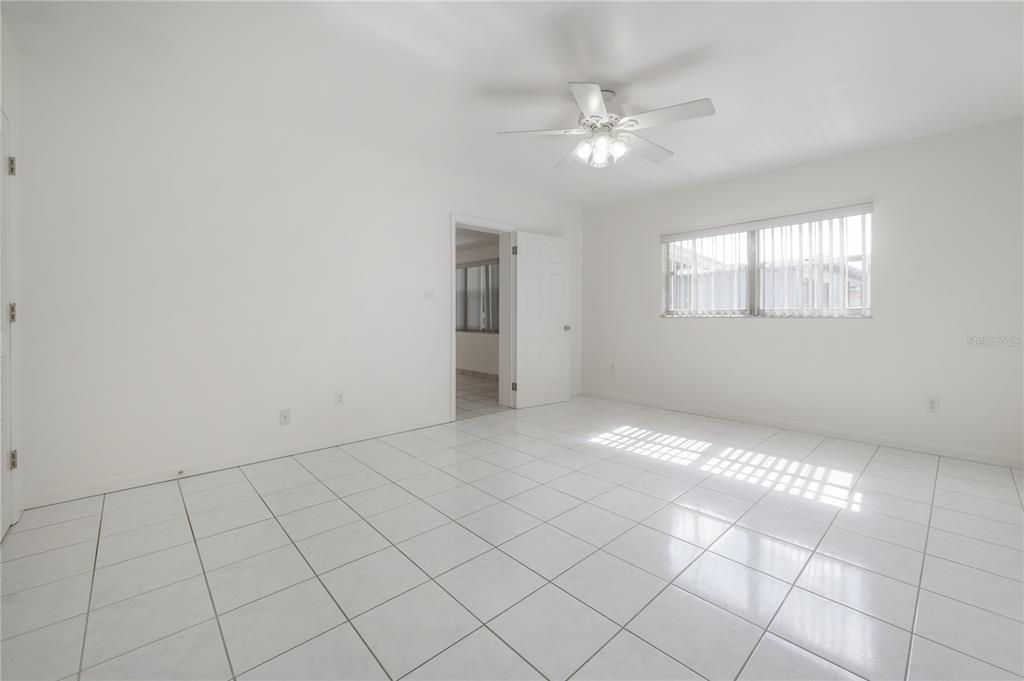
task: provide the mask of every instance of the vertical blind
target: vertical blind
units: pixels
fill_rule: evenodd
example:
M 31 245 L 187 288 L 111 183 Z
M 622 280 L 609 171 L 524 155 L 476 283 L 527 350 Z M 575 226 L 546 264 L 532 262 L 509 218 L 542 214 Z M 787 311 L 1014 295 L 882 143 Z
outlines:
M 782 316 L 807 317 L 871 316 L 870 284 L 872 204 L 849 207 L 745 224 L 692 235 L 671 235 L 662 238 L 664 316 Z M 755 263 L 754 276 L 750 276 L 749 262 Z
M 821 219 L 758 230 L 758 280 L 760 295 L 759 308 L 766 316 L 869 316 L 870 300 L 867 283 L 870 248 L 871 213 Z
M 664 253 L 666 315 L 744 315 L 748 309 L 748 240 L 747 231 L 692 239 L 672 241 L 665 244 Z
M 456 269 L 456 330 L 498 333 L 498 306 L 499 298 L 498 265 L 497 261 L 461 266 Z

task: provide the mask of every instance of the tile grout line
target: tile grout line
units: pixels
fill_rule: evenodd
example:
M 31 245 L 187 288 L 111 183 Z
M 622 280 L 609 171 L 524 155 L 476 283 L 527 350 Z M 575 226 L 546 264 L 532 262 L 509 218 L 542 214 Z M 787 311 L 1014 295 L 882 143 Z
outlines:
M 766 489 L 750 506 L 747 510 L 737 516 L 736 519 L 728 523 L 728 527 L 716 536 L 714 540 L 708 543 L 707 547 L 703 547 L 680 539 L 669 534 L 643 524 L 644 521 L 640 521 L 636 526 L 643 526 L 665 535 L 695 546 L 701 549 L 699 553 L 690 561 L 673 577 L 652 597 L 631 617 L 623 624 L 620 627 L 618 631 L 593 653 L 580 665 L 578 666 L 568 678 L 570 679 L 578 673 L 613 640 L 619 636 L 623 631 L 627 631 L 648 645 L 657 650 L 671 659 L 702 678 L 707 678 L 669 653 L 632 630 L 628 630 L 628 626 L 658 598 L 670 588 L 674 586 L 687 594 L 696 598 L 712 606 L 740 619 L 747 620 L 729 611 L 697 594 L 694 594 L 676 585 L 675 582 L 683 573 L 709 552 L 717 556 L 718 554 L 710 551 L 712 545 L 733 528 L 738 526 L 739 521 L 756 506 L 766 496 L 771 492 L 771 489 Z M 684 492 L 678 495 L 663 508 L 669 505 L 675 505 L 675 501 L 688 492 L 698 487 L 705 481 L 712 478 L 713 473 L 708 473 L 700 482 L 696 483 Z M 720 518 L 684 507 L 680 507 L 695 513 L 714 518 L 723 522 L 727 522 Z M 655 514 L 653 513 L 643 520 L 648 519 Z M 803 456 L 805 458 L 811 454 L 809 452 Z M 719 492 L 727 496 L 733 496 L 723 492 Z M 771 455 L 780 458 L 784 458 L 780 455 Z M 744 448 L 744 451 L 751 451 L 750 449 Z M 660 512 L 661 508 L 654 512 Z M 739 496 L 734 498 L 741 499 Z M 628 561 L 624 561 L 631 565 Z M 638 568 L 646 572 L 648 571 Z
M 103 512 L 106 502 L 106 498 L 104 495 L 101 505 L 96 537 L 96 544 L 93 561 L 93 566 L 91 575 L 90 586 L 83 628 L 82 641 L 78 670 L 76 674 L 76 679 L 80 679 L 83 669 L 88 630 L 89 616 L 92 609 L 91 607 L 96 571 L 96 565 L 98 560 L 99 546 L 102 533 Z
M 393 547 L 397 551 L 407 560 L 411 563 L 425 575 L 428 579 L 428 581 L 434 584 L 439 588 L 464 610 L 480 623 L 481 626 L 474 629 L 473 631 L 469 632 L 464 636 L 459 639 L 460 640 L 471 634 L 477 630 L 481 628 L 486 628 L 493 635 L 497 638 L 503 643 L 510 649 L 514 651 L 521 659 L 533 669 L 543 676 L 541 677 L 548 678 L 543 674 L 518 651 L 514 647 L 509 644 L 488 626 L 486 622 L 485 622 L 474 613 L 467 608 L 456 598 L 442 585 L 431 575 L 428 573 L 414 561 L 403 551 L 388 537 L 382 532 L 374 525 L 368 521 L 366 517 L 365 517 L 349 504 L 335 492 L 332 489 L 331 492 L 338 496 L 338 500 L 345 504 L 348 507 L 359 517 L 361 521 L 365 523 L 371 527 Z M 438 655 L 448 649 L 446 647 L 445 649 L 436 653 L 418 665 L 413 670 L 409 670 L 406 674 L 410 673 L 420 666 L 428 662 L 433 659 Z M 415 536 L 419 536 L 444 525 L 431 528 L 417 535 L 407 538 L 410 539 L 415 538 Z M 456 522 L 439 510 L 438 512 L 442 515 L 449 518 L 449 522 Z M 304 468 L 306 468 L 302 462 L 295 460 L 296 463 Z M 489 545 L 494 546 L 492 544 L 482 537 L 480 537 L 477 535 L 481 540 L 485 541 Z M 376 658 L 376 653 L 367 645 L 367 647 Z M 417 588 L 428 582 L 424 582 L 412 588 Z M 417 496 L 417 501 L 420 501 L 422 503 L 427 503 L 418 497 Z M 474 560 L 477 556 L 464 562 L 469 562 L 469 560 Z M 390 673 L 385 670 L 385 671 L 391 679 Z M 391 484 L 399 484 L 391 480 Z M 402 593 L 407 593 L 413 589 L 410 589 Z M 307 469 L 306 470 L 312 474 L 316 477 L 312 472 Z M 463 528 L 471 532 L 473 532 L 467 528 Z M 372 609 L 365 611 L 368 612 L 375 608 L 370 608 Z M 356 628 L 355 627 L 354 622 L 352 627 Z M 453 645 L 459 641 L 457 641 L 452 644 Z M 458 525 L 462 528 L 461 524 Z M 360 615 L 366 614 L 365 612 Z M 409 502 L 410 504 L 415 502 Z M 430 465 L 429 463 L 425 465 Z M 381 477 L 386 477 L 385 475 Z M 467 482 L 463 484 L 468 484 Z M 397 486 L 401 487 L 400 485 Z M 405 674 L 402 675 L 405 676 Z
M 183 578 L 142 591 L 106 604 L 101 608 L 105 608 L 125 601 L 143 595 L 186 581 L 198 575 L 192 575 Z M 945 598 L 989 613 L 1003 618 L 1018 621 L 1022 621 L 1010 616 L 1006 615 L 1002 613 L 996 612 L 976 604 L 961 600 L 950 595 L 930 589 L 924 589 L 922 586 L 922 590 L 939 595 Z M 900 625 L 895 624 L 877 616 L 859 609 L 848 604 L 841 603 L 830 597 L 815 592 L 811 592 L 819 597 L 855 611 L 873 619 L 877 620 L 884 623 L 909 632 L 911 631 Z M 658 529 L 642 524 L 642 521 L 637 522 L 627 518 L 623 518 L 630 521 L 633 524 L 622 533 L 623 534 L 638 527 L 642 527 L 652 531 L 691 545 L 698 549 L 700 547 L 693 544 L 677 538 Z M 778 579 L 778 578 L 755 567 L 748 566 L 728 556 L 715 553 L 709 547 L 708 551 L 717 557 L 721 558 L 735 564 L 763 575 L 765 575 L 773 579 Z M 270 548 L 240 559 L 227 563 L 222 566 L 218 566 L 214 571 L 230 565 L 234 565 L 243 561 L 275 551 L 279 550 L 288 546 L 288 544 L 281 544 L 283 545 L 272 547 Z M 888 579 L 893 579 L 894 581 L 898 581 L 909 586 L 914 586 L 906 582 L 902 582 L 902 580 L 898 580 L 882 573 L 849 562 L 844 560 L 823 554 L 820 554 L 832 560 L 844 563 L 865 571 L 866 572 L 870 572 Z M 491 548 L 456 565 L 455 565 L 436 575 L 438 578 L 474 560 L 484 554 L 492 550 L 500 550 L 500 546 L 496 546 L 490 543 Z M 57 620 L 24 632 L 22 632 L 14 636 L 8 637 L 13 639 L 23 635 L 29 634 L 56 624 L 62 623 L 79 616 L 80 615 L 72 615 L 68 617 Z M 581 562 L 591 557 L 596 553 L 600 551 L 604 551 L 605 547 L 622 535 L 620 534 L 598 547 L 598 551 L 592 552 L 567 568 L 554 579 L 556 579 L 566 572 L 570 570 Z M 325 571 L 321 574 L 327 574 L 362 559 L 381 552 L 382 551 L 387 550 L 387 547 L 371 552 L 371 553 L 349 561 Z M 228 612 L 232 612 L 244 606 L 275 594 L 287 589 L 295 585 L 290 585 L 281 589 L 280 589 L 238 606 L 219 614 L 227 614 Z M 610 556 L 644 572 L 660 580 L 665 581 L 660 577 L 650 572 L 643 567 L 636 565 L 625 559 L 610 553 Z M 788 541 L 759 531 L 755 529 L 744 527 L 746 526 L 739 526 L 756 534 L 759 534 L 784 543 L 793 543 Z M 146 557 L 163 551 L 181 547 L 190 543 L 191 541 L 180 544 L 144 554 L 138 557 Z M 235 530 L 236 529 L 240 529 L 271 520 L 269 519 L 266 519 L 247 524 L 230 530 L 226 530 L 223 532 L 217 534 L 224 534 Z M 711 601 L 709 601 L 698 594 L 689 591 L 684 588 L 687 593 L 716 607 L 722 608 Z M 316 536 L 339 528 L 344 527 L 352 522 L 359 522 L 355 520 L 348 523 L 344 523 L 340 525 L 310 536 Z M 414 586 L 379 603 L 377 607 L 415 588 Z M 976 570 L 983 571 L 978 568 L 954 561 L 950 561 L 946 558 L 939 558 L 958 565 L 962 565 Z M 552 520 L 568 513 L 585 504 L 581 504 L 567 510 L 558 516 L 554 516 Z M 133 558 L 100 568 L 96 569 L 104 569 L 107 567 L 112 567 L 135 559 Z M 581 538 L 557 526 L 553 526 L 557 529 L 567 533 L 577 539 L 581 539 Z M 756 626 L 760 627 L 760 625 L 740 615 L 735 615 Z M 684 494 L 700 485 L 697 482 L 694 486 L 680 494 L 681 497 Z M 794 546 L 807 550 L 811 550 L 811 548 L 806 546 L 794 544 Z M 674 501 L 666 502 L 666 505 L 662 507 L 662 509 L 673 504 L 678 505 Z M 79 577 L 86 572 L 84 572 L 77 575 L 70 576 L 62 579 L 71 579 L 75 577 Z M 488 622 L 492 620 L 505 611 L 504 609 L 501 612 L 488 620 Z M 509 554 L 504 554 L 517 562 L 520 562 Z M 133 652 L 128 650 L 126 653 L 122 653 L 114 657 L 120 657 L 128 652 Z M 541 524 L 549 524 L 551 523 L 543 520 Z M 316 504 L 307 508 L 311 508 L 322 504 Z M 187 629 L 198 625 L 192 625 L 185 628 Z M 526 595 L 531 595 L 537 590 L 535 590 Z M 296 511 L 306 510 L 304 509 L 296 509 Z M 514 537 L 507 540 L 511 542 Z M 507 610 L 514 606 L 508 606 Z M 458 523 L 457 519 L 452 522 Z M 699 511 L 693 511 L 697 513 L 702 513 Z M 586 543 L 591 543 L 584 540 L 582 540 Z M 543 579 L 547 579 L 542 576 L 539 576 Z M 1011 578 L 1002 577 L 1009 580 Z M 708 517 L 717 518 L 714 516 L 710 516 Z M 330 502 L 321 502 L 325 504 Z M 427 530 L 428 533 L 433 530 Z M 210 535 L 214 537 L 219 535 Z M 803 516 L 795 516 L 799 518 Z M 431 528 L 435 530 L 439 528 Z M 996 573 L 988 573 L 992 575 Z M 55 580 L 59 582 L 63 580 Z M 39 585 L 43 587 L 47 585 Z M 177 634 L 181 632 L 173 632 Z M 530 529 L 535 529 L 539 526 Z M 30 587 L 33 588 L 40 588 L 38 587 Z M 538 590 L 543 587 L 538 587 Z M 144 644 L 142 647 L 149 644 Z M 943 644 L 938 644 L 947 647 Z M 163 639 L 168 637 L 164 636 Z M 599 506 L 594 508 L 600 508 Z M 693 510 L 692 508 L 687 510 Z M 779 511 L 785 513 L 787 512 L 781 511 Z M 794 515 L 793 513 L 788 515 Z M 530 530 L 526 530 L 527 533 Z M 606 550 L 605 553 L 609 553 Z M 19 593 L 18 591 L 13 593 Z M 370 608 L 371 611 L 374 608 Z M 364 612 L 369 612 L 368 610 Z M 175 634 L 170 634 L 169 636 Z M 51 582 L 50 584 L 55 582 Z M 134 650 L 139 648 L 135 648 Z M 366 613 L 359 613 L 364 614 Z
M 807 567 L 818 553 L 818 549 L 833 526 L 835 521 L 842 509 L 834 515 L 814 548 L 791 583 L 785 595 L 767 623 L 763 628 L 760 636 L 735 675 L 734 680 L 739 678 L 768 633 L 778 614 L 782 609 L 793 592 L 797 584 Z M 851 494 L 856 487 L 856 483 L 861 479 L 880 449 L 877 445 L 874 451 L 857 477 L 856 481 L 850 486 Z M 834 661 L 812 652 L 807 651 L 847 671 L 853 672 Z M 783 639 L 794 645 L 798 645 L 786 639 Z M 807 650 L 798 644 L 799 648 Z M 813 450 L 807 456 L 813 454 Z
M 578 598 L 574 595 L 568 592 L 563 588 L 559 585 L 554 583 L 554 579 L 556 579 L 570 570 L 577 565 L 590 557 L 594 555 L 599 551 L 603 550 L 603 546 L 605 546 L 613 541 L 619 537 L 616 537 L 611 540 L 601 547 L 600 546 L 597 550 L 590 553 L 574 563 L 561 572 L 552 579 L 547 581 L 549 582 L 547 583 L 558 589 L 570 597 L 579 602 L 588 608 L 592 610 L 601 616 L 607 618 L 607 615 L 605 615 L 599 611 L 597 610 L 592 606 Z M 644 520 L 648 519 L 651 515 L 653 515 L 661 510 L 666 507 L 674 503 L 674 501 L 687 492 L 699 486 L 705 481 L 713 478 L 713 474 L 712 473 L 708 473 L 699 481 L 693 484 L 686 490 L 678 495 L 671 501 L 662 504 L 658 509 L 647 516 Z M 761 495 L 758 499 L 758 500 L 753 502 L 750 507 L 735 520 L 730 527 L 725 530 L 722 534 L 726 532 L 738 523 L 742 518 L 744 516 L 750 511 L 764 498 L 768 495 L 771 490 L 768 490 L 761 494 Z M 534 593 L 536 593 L 537 589 L 529 594 L 528 594 L 519 600 L 514 603 L 510 605 L 504 610 L 489 621 L 492 621 L 502 614 L 504 612 L 511 609 L 527 598 Z M 700 596 L 687 591 L 686 593 L 693 596 L 698 599 L 703 601 L 716 608 L 721 609 L 725 612 L 729 614 L 734 614 L 726 610 L 725 610 L 716 604 L 711 602 Z M 709 546 L 701 551 L 701 552 L 694 560 L 687 564 L 679 574 L 680 574 L 687 569 L 698 559 L 705 553 L 709 552 L 710 550 L 710 544 Z M 643 520 L 639 521 L 633 521 L 633 520 L 629 518 L 625 518 L 624 516 L 620 516 L 634 523 L 632 527 L 629 528 L 619 535 L 617 536 L 620 536 L 631 530 L 638 526 L 642 526 Z M 650 642 L 634 633 L 633 635 L 636 636 L 642 640 L 649 645 L 650 645 L 664 654 L 665 654 L 672 659 L 675 660 L 675 658 L 651 643 Z M 641 475 L 652 471 L 654 467 L 650 467 L 646 469 L 642 469 L 641 472 L 629 479 L 630 481 L 635 479 Z M 804 454 L 803 459 L 798 460 L 794 458 L 794 461 L 801 461 L 806 460 L 806 458 L 810 456 L 817 447 L 818 446 L 820 446 L 821 442 L 819 442 L 819 443 L 816 447 Z M 590 656 L 592 657 L 598 653 L 596 652 L 600 652 L 600 649 L 604 648 L 609 642 L 617 636 L 619 632 L 617 632 L 612 638 L 607 641 L 592 655 Z M 654 598 L 655 598 L 669 586 L 674 586 L 673 582 L 677 579 L 679 575 L 675 575 L 677 576 L 671 580 L 667 586 L 660 591 L 659 590 L 659 594 L 656 594 Z M 630 488 L 626 488 L 623 483 L 616 483 L 618 484 L 612 483 L 615 485 L 612 489 L 616 488 L 620 488 L 628 490 L 632 489 Z M 504 551 L 501 552 L 513 560 L 517 562 L 520 562 L 515 557 L 510 554 L 509 554 Z M 771 454 L 771 456 L 778 458 L 786 459 L 787 457 L 782 454 Z M 644 527 L 646 527 L 662 534 L 665 534 L 670 537 L 673 535 L 668 535 L 655 528 L 649 528 L 649 526 L 644 525 Z M 809 556 L 808 561 L 808 563 L 810 559 L 814 554 L 814 550 L 811 550 L 811 556 Z M 821 657 L 810 651 L 805 651 L 817 657 Z M 502 544 L 502 545 L 511 541 L 516 537 L 513 537 L 508 540 Z M 756 530 L 750 530 L 758 534 L 764 534 Z M 807 650 L 801 647 L 803 646 L 799 646 L 790 642 L 793 645 L 799 648 Z M 544 524 L 549 524 L 548 521 L 541 521 L 543 525 Z M 501 551 L 501 545 L 494 547 Z M 869 459 L 869 463 L 871 458 L 873 458 L 874 454 L 874 451 Z M 546 580 L 547 578 L 542 575 L 540 575 L 541 578 Z M 651 601 L 650 601 L 643 607 L 645 608 L 649 605 Z M 735 497 L 738 499 L 742 499 L 740 500 L 746 501 L 746 499 L 743 499 L 739 497 Z M 525 534 L 525 533 L 530 531 L 531 530 L 527 530 L 520 534 Z M 620 515 L 611 511 L 608 511 L 609 512 L 614 514 L 615 515 Z M 613 454 L 605 458 L 605 460 L 610 457 L 615 455 Z M 547 483 L 542 483 L 543 487 L 547 485 Z M 623 561 L 628 564 L 633 565 L 627 561 Z M 744 451 L 752 451 L 750 450 L 745 448 Z M 642 569 L 644 568 L 637 568 L 642 570 L 645 572 L 647 571 Z M 579 670 L 578 668 L 574 673 L 574 674 L 578 672 Z M 726 495 L 728 496 L 732 496 L 725 493 L 721 493 Z M 527 566 L 523 565 L 528 569 L 532 569 Z M 864 614 L 870 617 L 874 617 L 873 616 L 867 615 L 865 612 Z M 615 624 L 619 624 L 616 622 L 612 621 L 614 625 Z M 773 538 L 769 536 L 771 535 L 765 535 L 763 536 L 768 536 L 769 538 Z M 620 630 L 625 628 L 624 624 Z M 636 615 L 633 616 L 635 617 L 630 619 L 630 621 L 636 617 Z M 875 451 L 877 451 L 878 447 L 877 445 Z M 792 590 L 793 586 L 792 584 L 790 590 Z M 564 513 L 568 513 L 570 509 Z M 572 535 L 570 532 L 570 537 L 575 535 Z M 865 469 L 867 466 L 867 464 L 865 464 Z M 853 488 L 851 486 L 851 493 Z M 594 506 L 597 508 L 602 508 L 600 507 Z M 555 527 L 555 529 L 561 529 L 556 527 Z M 757 570 L 754 568 L 750 568 L 755 570 Z M 740 617 L 740 619 L 745 619 L 741 617 Z M 624 464 L 618 464 L 621 465 L 626 465 Z M 601 510 L 606 510 L 607 511 L 607 509 L 603 509 Z M 786 541 L 784 540 L 778 540 L 781 541 Z M 790 542 L 784 542 L 787 543 L 792 543 Z M 803 547 L 797 547 L 800 548 L 805 548 Z M 683 666 L 686 667 L 685 663 Z M 682 589 L 680 589 L 684 591 L 686 590 Z M 735 616 L 739 617 L 740 616 L 734 615 Z M 394 483 L 397 484 L 401 484 L 399 483 Z M 588 542 L 583 542 L 586 543 L 590 543 Z M 717 554 L 712 554 L 715 555 L 719 555 Z M 877 618 L 872 618 L 875 619 L 879 619 Z M 586 661 L 583 663 L 586 664 Z M 562 476 L 560 477 L 564 477 L 566 476 Z M 468 483 L 466 484 L 470 484 L 472 483 Z M 701 515 L 705 515 L 707 514 L 703 514 Z M 835 517 L 833 517 L 834 521 Z M 536 528 L 532 528 L 530 529 L 534 529 Z M 827 533 L 827 529 L 826 527 L 826 531 Z M 807 550 L 806 548 L 803 550 Z M 678 587 L 676 588 L 680 588 L 682 587 Z M 651 600 L 653 601 L 653 597 Z M 780 606 L 781 608 L 781 604 L 780 602 Z M 882 621 L 884 620 L 880 620 L 878 621 Z M 756 625 L 754 626 L 758 626 L 760 625 Z M 587 661 L 589 661 L 589 657 Z M 823 438 L 822 443 L 824 440 Z M 837 514 L 835 515 L 838 515 L 838 511 Z M 640 610 L 642 611 L 643 608 Z M 642 491 L 641 494 L 643 494 Z M 514 647 L 513 650 L 515 650 Z M 681 661 L 680 664 L 682 664 Z M 662 476 L 665 477 L 667 476 Z M 604 481 L 607 482 L 609 481 Z M 610 491 L 612 490 L 607 490 Z M 635 491 L 637 490 L 632 490 Z M 711 490 L 714 491 L 716 490 Z M 590 502 L 585 502 L 588 503 Z M 699 513 L 701 512 L 696 512 Z M 721 536 L 720 534 L 719 537 Z M 685 542 L 688 543 L 690 542 Z M 623 559 L 618 559 L 621 560 Z M 633 566 L 636 567 L 638 566 Z M 799 579 L 799 574 L 798 577 Z M 794 584 L 795 586 L 795 581 Z M 542 588 L 544 587 L 539 587 Z M 832 599 L 827 599 L 830 600 Z
M 1019 674 L 996 663 L 952 647 L 927 636 L 920 634 L 913 634 L 911 638 L 920 638 L 928 641 L 934 645 L 962 656 L 972 659 L 985 665 L 1005 672 L 1012 675 L 1017 678 L 1021 678 Z
M 238 468 L 263 503 L 279 527 L 289 539 L 293 548 L 301 557 L 313 575 L 311 579 L 315 578 L 319 583 L 321 587 L 335 605 L 338 610 L 347 623 L 351 625 L 353 630 L 386 676 L 390 681 L 394 681 L 393 678 L 384 666 L 355 625 L 353 619 L 349 617 L 338 601 L 324 583 L 320 575 L 313 567 L 309 561 L 299 548 L 294 540 L 281 523 L 277 516 L 259 493 L 246 472 L 242 467 Z M 300 643 L 293 647 L 297 647 L 306 643 L 321 635 L 326 632 L 321 632 L 315 636 Z M 292 461 L 305 469 L 305 467 L 293 457 L 289 457 Z M 246 673 L 270 660 L 265 660 L 249 670 L 245 670 Z M 298 583 L 304 583 L 308 579 Z
M 206 591 L 210 602 L 213 618 L 217 625 L 226 659 L 232 679 L 236 678 L 233 664 L 216 608 L 205 567 L 192 524 L 191 516 L 188 509 L 184 494 L 181 488 L 180 481 L 177 484 L 179 495 L 192 536 L 192 544 L 197 556 L 206 588 Z
M 1015 472 L 1011 468 L 1010 474 L 1014 487 L 1018 497 L 1018 499 L 1023 511 L 1024 509 L 1024 494 L 1022 494 L 1021 486 L 1017 480 L 1017 476 Z
M 21 520 L 10 526 L 8 532 L 3 538 L 13 537 L 38 530 L 48 529 L 65 523 L 69 523 L 84 520 L 88 518 L 98 517 L 100 514 L 97 512 L 74 517 L 43 524 L 35 527 L 23 528 L 18 528 L 18 523 L 22 522 Z M 66 502 L 57 502 L 56 506 L 63 503 L 74 503 L 71 501 Z
M 640 473 L 636 476 L 633 477 L 639 477 L 637 476 L 641 475 L 646 472 L 653 472 L 653 470 L 652 468 L 649 468 L 645 469 L 640 469 Z M 623 484 L 619 483 L 620 484 L 616 484 L 615 487 L 619 487 L 621 488 L 628 489 L 630 488 L 625 488 Z M 414 457 L 416 456 L 408 453 L 409 452 L 403 452 L 406 454 L 415 458 L 419 458 L 418 457 Z M 459 481 L 464 484 L 468 484 L 472 485 L 472 483 L 466 483 L 466 481 L 462 480 Z M 628 529 L 632 529 L 632 527 L 635 527 L 641 523 L 634 523 L 634 525 L 630 528 Z M 589 500 L 582 500 L 582 503 L 589 503 Z M 701 483 L 696 483 L 692 486 L 695 487 L 697 486 Z M 332 447 L 328 447 L 326 448 L 322 448 L 325 449 L 329 449 Z M 539 461 L 542 457 L 537 457 Z M 662 508 L 668 504 L 663 504 Z M 546 523 L 549 521 L 543 521 L 542 519 L 542 522 Z M 543 483 L 543 484 L 545 487 L 547 483 Z M 567 430 L 563 432 L 569 432 L 569 430 Z M 503 469 L 507 471 L 511 469 Z M 574 449 L 571 447 L 567 448 L 570 449 Z M 574 450 L 577 451 L 583 451 L 581 450 Z M 708 475 L 704 478 L 707 479 Z M 934 489 L 933 491 L 933 497 L 934 495 Z M 592 553 L 588 555 L 593 555 L 593 553 Z M 409 432 L 414 432 L 412 431 L 406 431 Z M 318 450 L 312 450 L 315 451 L 320 451 Z M 589 453 L 587 452 L 581 452 L 584 453 Z M 277 457 L 280 458 L 285 458 L 283 457 Z M 575 471 L 570 471 L 570 473 L 573 472 Z M 498 500 L 501 501 L 506 501 L 504 500 Z M 568 568 L 566 569 L 572 569 L 570 568 L 572 567 Z M 578 505 L 575 507 L 574 508 L 578 507 Z M 884 540 L 879 540 L 882 541 L 886 541 Z M 262 495 L 260 495 L 261 497 L 262 499 Z M 983 517 L 985 516 L 981 516 L 979 517 Z M 237 528 L 233 528 L 231 529 L 235 529 Z M 423 499 L 421 498 L 420 498 L 421 500 Z M 568 512 L 568 511 L 569 510 L 565 511 Z M 489 541 L 488 544 L 490 544 Z M 707 549 L 704 550 L 707 551 Z M 430 426 L 433 427 L 435 426 Z M 420 429 L 415 429 L 418 430 Z M 495 436 L 498 437 L 500 436 Z M 440 443 L 443 444 L 445 443 Z M 780 456 L 782 455 L 777 455 Z M 806 459 L 806 454 L 805 457 Z M 431 464 L 426 464 L 429 465 Z M 863 475 L 863 470 L 862 473 Z M 658 473 L 653 473 L 656 474 Z M 573 495 L 568 495 L 571 496 Z M 668 502 L 671 503 L 673 502 Z M 755 504 L 756 506 L 756 501 Z M 573 509 L 568 509 L 571 510 Z M 94 570 L 95 572 L 95 567 Z M 550 579 L 549 582 L 550 584 Z M 486 439 L 485 437 L 484 439 Z M 425 461 L 424 463 L 426 463 Z M 435 466 L 434 468 L 436 468 Z M 578 472 L 577 470 L 576 472 Z M 535 482 L 534 480 L 533 482 Z M 553 489 L 552 487 L 551 489 Z M 600 508 L 599 506 L 598 508 Z M 607 510 L 606 508 L 605 510 Z M 560 513 L 559 515 L 561 515 Z M 972 513 L 971 515 L 973 515 Z M 58 579 L 57 581 L 59 581 Z M 555 586 L 557 586 L 556 584 Z M 511 605 L 510 607 L 512 607 Z M 347 455 L 347 452 L 346 453 Z M 691 488 L 692 490 L 692 487 Z M 762 496 L 763 498 L 763 495 Z M 659 509 L 660 511 L 660 508 Z M 834 521 L 834 518 L 833 519 Z M 584 559 L 585 561 L 585 558 Z M 692 566 L 692 563 L 691 564 Z M 428 576 L 429 578 L 429 575 Z
M 670 587 L 674 585 L 675 580 L 684 572 L 698 560 L 709 551 L 711 546 L 714 542 L 709 543 L 708 547 L 702 547 L 680 539 L 662 531 L 643 524 L 648 519 L 665 508 L 673 505 L 678 506 L 675 502 L 681 497 L 690 491 L 700 486 L 705 481 L 711 478 L 713 474 L 709 472 L 700 480 L 696 482 L 655 511 L 640 521 L 637 521 L 633 526 L 600 547 L 598 551 L 603 551 L 605 547 L 609 545 L 628 532 L 639 527 L 644 527 L 669 537 L 701 549 L 701 551 L 690 561 L 671 579 L 667 580 L 667 584 L 663 587 L 650 599 L 624 624 L 620 625 L 619 630 L 593 653 L 578 667 L 570 675 L 569 679 L 576 674 L 592 659 L 613 640 L 620 635 L 637 616 L 642 612 L 656 599 Z M 704 677 L 686 665 L 637 634 L 632 631 L 628 632 L 665 655 L 699 676 Z M 735 526 L 743 516 L 757 504 L 770 490 L 768 490 L 759 497 L 757 501 L 753 502 L 749 508 L 744 513 L 739 515 L 725 530 L 716 537 L 715 541 Z M 607 554 L 622 561 L 646 573 L 661 579 L 661 578 L 646 570 L 612 554 Z M 678 507 L 686 510 L 720 520 L 722 519 L 685 507 Z M 690 594 L 716 607 L 720 607 L 695 594 Z M 746 501 L 748 500 L 738 497 L 733 497 Z M 732 496 L 725 493 L 720 493 L 727 496 Z M 566 570 L 558 575 L 565 574 Z M 620 484 L 616 486 L 622 487 L 624 485 Z M 748 452 L 747 448 L 743 448 Z
M 925 539 L 921 564 L 918 577 L 913 616 L 911 622 L 911 631 L 907 649 L 907 658 L 903 677 L 905 681 L 909 678 L 911 663 L 911 657 L 913 653 L 915 632 L 917 628 L 923 577 L 928 554 L 928 544 L 931 534 L 931 521 L 934 510 L 934 503 L 939 474 L 941 468 L 942 458 L 941 456 L 936 470 L 932 490 L 932 503 L 930 504 L 928 528 Z

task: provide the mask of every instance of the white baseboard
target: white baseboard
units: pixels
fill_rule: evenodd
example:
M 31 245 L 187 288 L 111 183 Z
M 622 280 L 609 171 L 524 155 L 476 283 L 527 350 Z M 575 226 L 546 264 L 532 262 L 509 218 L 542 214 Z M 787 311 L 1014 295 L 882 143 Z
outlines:
M 212 462 L 207 466 L 187 471 L 179 476 L 180 466 L 168 466 L 108 479 L 104 481 L 40 491 L 26 499 L 25 510 L 48 505 L 176 479 L 181 479 L 225 469 L 365 440 L 451 422 L 446 414 L 395 426 L 391 428 L 345 434 L 327 439 L 302 443 L 284 448 L 274 448 L 256 451 L 249 454 L 237 454 Z
M 689 413 L 712 418 L 721 418 L 781 429 L 793 430 L 880 445 L 895 448 L 935 454 L 975 462 L 1020 469 L 1024 468 L 1024 460 L 1010 454 L 956 447 L 937 443 L 898 438 L 875 433 L 850 431 L 840 427 L 763 417 L 758 415 L 732 411 L 711 409 L 697 405 L 689 405 L 659 400 L 652 400 L 624 394 L 584 389 L 582 395 Z

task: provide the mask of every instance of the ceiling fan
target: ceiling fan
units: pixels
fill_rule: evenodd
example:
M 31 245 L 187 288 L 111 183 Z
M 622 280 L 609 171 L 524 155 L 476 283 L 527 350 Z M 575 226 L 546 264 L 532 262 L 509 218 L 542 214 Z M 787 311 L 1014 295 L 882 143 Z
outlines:
M 711 100 L 706 98 L 631 115 L 622 115 L 608 111 L 605 97 L 613 97 L 615 92 L 601 89 L 597 83 L 571 82 L 569 88 L 580 110 L 578 124 L 576 128 L 498 132 L 499 135 L 553 136 L 586 136 L 556 165 L 560 167 L 580 162 L 598 169 L 618 162 L 631 150 L 658 164 L 672 156 L 673 152 L 638 135 L 635 131 L 716 114 Z

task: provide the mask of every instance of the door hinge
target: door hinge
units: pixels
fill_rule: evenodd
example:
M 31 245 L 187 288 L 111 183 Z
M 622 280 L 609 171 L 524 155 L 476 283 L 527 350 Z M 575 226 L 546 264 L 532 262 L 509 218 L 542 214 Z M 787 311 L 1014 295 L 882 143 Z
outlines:
M 517 384 L 518 383 L 514 382 L 512 384 L 512 391 L 517 391 Z
M 8 159 L 8 174 L 12 176 L 16 176 L 16 158 L 11 155 Z
M 512 249 L 512 253 L 513 255 L 517 255 L 518 253 L 518 246 L 513 246 Z
M 17 321 L 17 310 L 16 303 L 13 302 L 9 304 L 9 321 L 13 323 Z
M 18 469 L 18 452 L 15 448 L 15 450 L 11 450 L 10 455 L 9 453 L 10 459 L 10 469 Z

